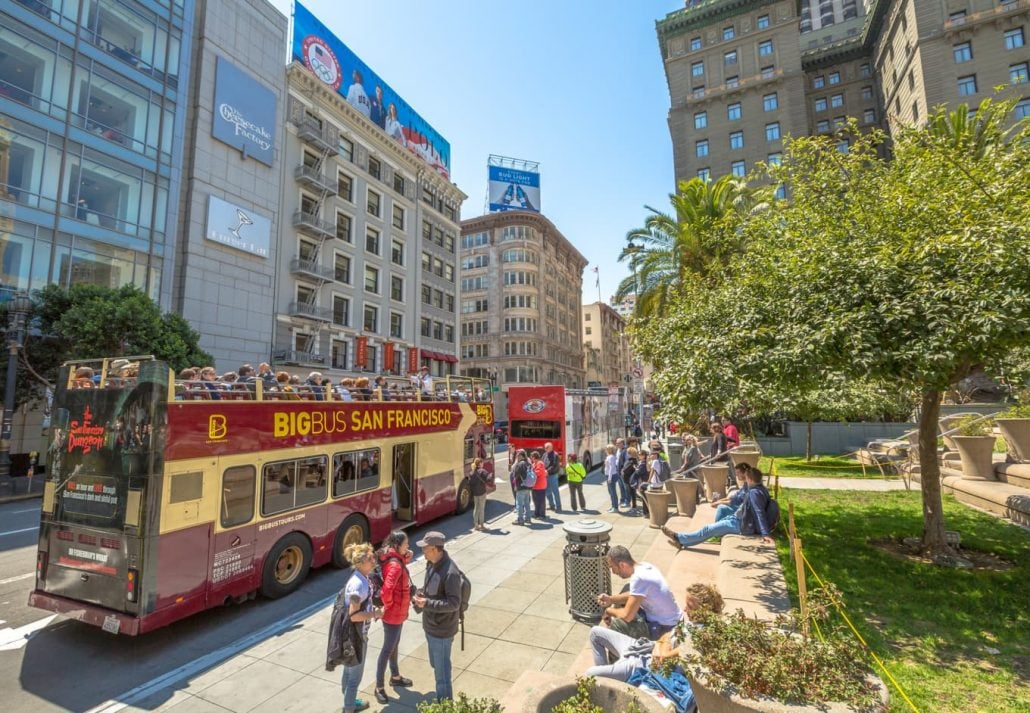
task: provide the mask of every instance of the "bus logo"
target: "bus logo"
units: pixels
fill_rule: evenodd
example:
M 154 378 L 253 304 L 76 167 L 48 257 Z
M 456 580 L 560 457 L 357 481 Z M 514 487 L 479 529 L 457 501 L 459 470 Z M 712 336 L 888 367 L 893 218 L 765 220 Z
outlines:
M 532 399 L 525 402 L 522 407 L 524 411 L 531 414 L 535 414 L 539 413 L 545 409 L 546 403 L 541 399 Z
M 214 440 L 221 440 L 226 438 L 227 432 L 227 420 L 224 415 L 214 414 L 209 417 L 209 439 Z

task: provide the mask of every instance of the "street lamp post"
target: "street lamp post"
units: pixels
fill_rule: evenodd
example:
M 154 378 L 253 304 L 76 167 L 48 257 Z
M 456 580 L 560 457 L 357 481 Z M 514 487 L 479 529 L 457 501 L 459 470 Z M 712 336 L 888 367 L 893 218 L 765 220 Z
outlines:
M 631 264 L 633 271 L 634 283 L 634 311 L 636 311 L 639 300 L 639 281 L 637 269 L 637 254 L 643 250 L 643 245 L 638 245 L 631 237 L 628 241 L 627 251 L 633 254 L 631 260 Z M 637 420 L 643 429 L 643 412 L 644 386 L 641 379 L 639 385 L 640 389 L 637 407 Z M 638 379 L 634 376 L 634 387 L 638 386 Z M 633 366 L 637 366 L 635 359 Z
M 17 292 L 7 303 L 8 323 L 7 336 L 8 357 L 2 426 L 0 426 L 0 495 L 13 493 L 13 481 L 11 477 L 11 466 L 10 451 L 13 423 L 13 414 L 15 402 L 16 376 L 18 353 L 22 346 L 23 333 L 27 316 L 31 309 L 32 304 L 27 292 Z

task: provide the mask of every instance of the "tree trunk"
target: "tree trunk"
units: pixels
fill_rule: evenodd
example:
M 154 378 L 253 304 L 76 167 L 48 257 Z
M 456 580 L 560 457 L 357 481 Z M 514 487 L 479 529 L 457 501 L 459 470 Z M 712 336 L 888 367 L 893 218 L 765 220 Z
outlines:
M 806 433 L 806 462 L 811 462 L 812 458 L 812 421 L 806 421 L 807 428 Z
M 940 394 L 939 390 L 928 390 L 922 393 L 919 426 L 919 445 L 920 475 L 924 524 L 922 543 L 923 552 L 931 557 L 954 554 L 946 542 L 941 490 L 940 469 L 937 454 L 937 436 Z

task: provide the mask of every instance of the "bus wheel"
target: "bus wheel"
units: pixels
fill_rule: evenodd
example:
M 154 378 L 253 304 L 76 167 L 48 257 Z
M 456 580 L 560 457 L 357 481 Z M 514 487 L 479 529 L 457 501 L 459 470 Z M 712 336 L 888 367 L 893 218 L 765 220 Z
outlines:
M 469 483 L 464 479 L 459 487 L 456 500 L 456 514 L 461 514 L 467 511 L 471 504 L 472 498 Z
M 298 533 L 291 533 L 276 543 L 265 560 L 261 589 L 262 595 L 268 598 L 275 599 L 286 595 L 297 589 L 306 576 L 310 567 L 311 557 L 311 546 L 307 538 Z
M 349 545 L 362 543 L 370 541 L 369 527 L 367 521 L 363 516 L 356 514 L 350 514 L 343 522 L 337 530 L 333 550 L 333 563 L 335 567 L 342 569 L 350 567 L 350 562 L 344 557 L 344 552 Z
M 593 469 L 592 457 L 590 452 L 586 451 L 581 459 L 584 466 L 585 471 L 588 472 Z

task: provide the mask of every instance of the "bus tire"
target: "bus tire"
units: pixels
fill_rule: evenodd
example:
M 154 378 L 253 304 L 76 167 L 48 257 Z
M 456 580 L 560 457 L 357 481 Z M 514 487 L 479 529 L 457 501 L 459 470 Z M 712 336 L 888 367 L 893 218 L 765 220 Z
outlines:
M 310 568 L 312 552 L 310 543 L 306 537 L 299 533 L 293 532 L 280 539 L 271 550 L 265 560 L 260 591 L 265 598 L 276 599 L 295 591 L 305 579 Z
M 356 514 L 348 515 L 338 529 L 334 540 L 332 560 L 335 567 L 341 569 L 345 569 L 351 566 L 344 554 L 346 547 L 352 544 L 357 544 L 370 541 L 370 532 L 368 522 L 362 515 Z
M 590 472 L 593 468 L 592 457 L 590 451 L 585 451 L 582 457 L 581 461 L 583 465 L 586 472 Z
M 456 500 L 456 514 L 461 514 L 467 511 L 471 505 L 472 501 L 470 486 L 467 479 L 463 480 L 458 489 Z

